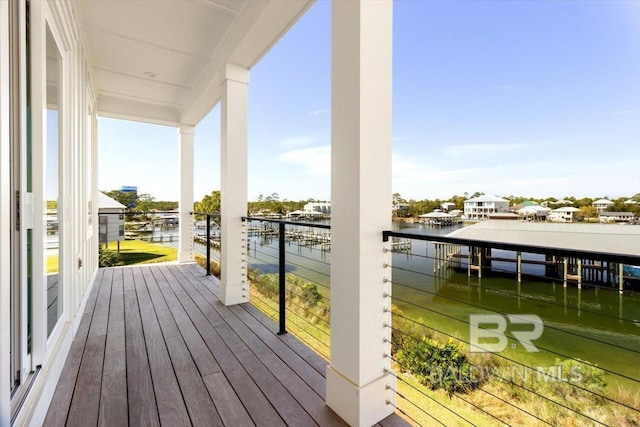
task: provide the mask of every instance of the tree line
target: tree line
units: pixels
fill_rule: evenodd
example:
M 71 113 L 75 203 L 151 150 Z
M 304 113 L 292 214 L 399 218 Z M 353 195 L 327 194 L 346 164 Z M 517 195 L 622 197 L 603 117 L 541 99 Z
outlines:
M 439 199 L 407 200 L 397 192 L 392 195 L 392 202 L 394 206 L 403 205 L 403 209 L 393 209 L 394 215 L 404 217 L 415 217 L 442 208 L 442 204 L 447 202 L 453 204 L 449 210 L 456 209 L 463 210 L 465 200 L 483 195 L 485 193 L 477 192 L 470 194 L 454 195 L 447 199 Z M 105 193 L 126 206 L 130 213 L 173 210 L 178 208 L 178 201 L 157 201 L 151 196 L 147 194 L 138 195 L 134 193 L 113 190 Z M 310 199 L 295 201 L 280 197 L 277 192 L 266 196 L 260 194 L 257 200 L 248 202 L 248 214 L 257 213 L 271 213 L 284 214 L 303 209 L 304 205 L 311 202 L 321 202 L 320 200 Z M 591 197 L 578 198 L 571 196 L 567 196 L 561 199 L 567 202 L 561 206 L 572 206 L 580 209 L 585 218 L 594 218 L 598 216 L 596 208 L 591 204 L 595 201 L 606 197 Z M 610 199 L 613 204 L 606 210 L 616 212 L 631 212 L 640 217 L 640 192 L 629 198 L 625 197 Z M 215 190 L 194 203 L 194 212 L 211 213 L 220 212 L 220 190 Z M 541 204 L 548 202 L 549 206 L 553 208 L 552 204 L 560 200 L 554 197 L 544 198 L 539 198 L 509 195 L 504 197 L 513 206 L 529 201 Z M 630 199 L 636 201 L 636 204 L 624 203 Z

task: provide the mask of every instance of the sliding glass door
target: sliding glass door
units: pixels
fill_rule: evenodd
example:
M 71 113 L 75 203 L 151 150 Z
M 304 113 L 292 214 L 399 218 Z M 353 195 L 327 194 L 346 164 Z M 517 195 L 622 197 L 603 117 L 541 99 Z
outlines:
M 46 316 L 47 320 L 47 336 L 49 336 L 62 314 L 63 302 L 63 289 L 61 277 L 61 250 L 63 227 L 63 216 L 61 192 L 61 152 L 60 141 L 61 117 L 60 110 L 61 56 L 54 39 L 47 26 L 46 41 L 46 108 L 45 185 L 44 191 L 46 204 L 45 211 L 46 237 L 44 250 L 46 263 L 45 268 L 45 283 L 47 290 Z

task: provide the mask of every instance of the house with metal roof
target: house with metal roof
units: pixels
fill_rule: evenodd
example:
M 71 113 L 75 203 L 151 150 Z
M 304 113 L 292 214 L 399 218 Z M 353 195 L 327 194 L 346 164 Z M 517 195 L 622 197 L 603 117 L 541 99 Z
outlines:
M 596 252 L 606 254 L 624 254 L 640 256 L 640 227 L 617 227 L 601 224 L 564 224 L 542 223 L 527 223 L 508 221 L 484 221 L 484 222 L 456 230 L 446 236 L 493 243 L 500 245 L 520 245 L 543 248 L 553 248 L 554 250 Z
M 636 218 L 635 214 L 632 212 L 599 212 L 599 221 L 602 223 L 633 223 Z

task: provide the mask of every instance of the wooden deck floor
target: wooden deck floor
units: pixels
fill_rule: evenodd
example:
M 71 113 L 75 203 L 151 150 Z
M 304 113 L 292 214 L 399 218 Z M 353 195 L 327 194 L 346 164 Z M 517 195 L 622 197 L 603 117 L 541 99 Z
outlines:
M 45 426 L 154 426 L 158 425 L 175 426 L 279 426 L 344 425 L 341 419 L 324 404 L 326 362 L 291 335 L 277 336 L 275 324 L 249 304 L 225 308 L 217 299 L 218 282 L 196 264 L 100 269 L 98 276 L 47 414 Z M 408 425 L 394 414 L 382 422 L 383 426 Z

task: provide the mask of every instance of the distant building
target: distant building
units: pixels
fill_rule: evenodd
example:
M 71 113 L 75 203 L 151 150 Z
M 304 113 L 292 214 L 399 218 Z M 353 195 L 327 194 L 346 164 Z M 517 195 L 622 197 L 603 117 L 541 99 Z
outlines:
M 392 211 L 396 213 L 404 212 L 408 211 L 410 205 L 407 203 L 397 203 L 392 206 Z
M 464 204 L 464 214 L 467 219 L 474 220 L 487 220 L 490 214 L 508 212 L 509 210 L 509 201 L 505 199 L 489 195 L 482 195 L 465 201 Z
M 125 206 L 114 199 L 101 192 L 98 192 L 98 204 L 97 202 L 99 221 L 99 244 L 107 244 L 108 242 L 124 240 L 125 236 L 124 222 L 126 206 Z
M 553 201 L 549 200 L 545 201 L 542 202 L 542 206 L 555 205 L 553 206 L 564 205 L 571 205 L 573 202 L 569 200 L 561 199 L 562 200 Z
M 125 193 L 133 193 L 137 195 L 137 190 L 138 192 L 137 186 L 122 186 L 119 191 Z
M 568 223 L 575 222 L 577 218 L 576 219 L 576 214 L 581 210 L 574 207 L 563 207 L 552 210 L 549 214 L 548 219 L 553 222 Z
M 601 212 L 599 215 L 599 219 L 601 223 L 613 223 L 611 222 L 620 223 L 633 223 L 635 220 L 635 214 L 631 212 Z
M 536 221 L 539 220 L 546 220 L 551 210 L 550 208 L 538 205 L 528 205 L 520 208 L 515 212 L 521 219 L 532 220 Z
M 614 204 L 613 202 L 607 199 L 602 199 L 592 202 L 592 206 L 596 208 L 597 212 L 601 213 L 605 211 Z
M 303 210 L 307 212 L 318 212 L 324 214 L 330 214 L 331 212 L 331 203 L 329 202 L 325 202 L 319 203 L 315 202 L 311 202 L 306 204 L 305 205 L 303 209 Z
M 441 205 L 442 210 L 445 211 L 449 212 L 448 211 L 455 208 L 455 203 L 449 202 L 443 202 Z

